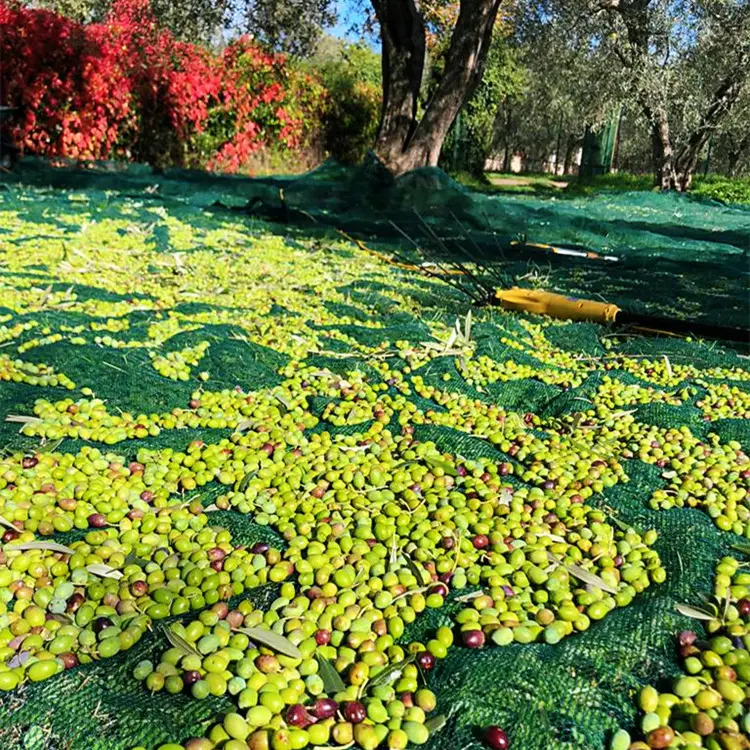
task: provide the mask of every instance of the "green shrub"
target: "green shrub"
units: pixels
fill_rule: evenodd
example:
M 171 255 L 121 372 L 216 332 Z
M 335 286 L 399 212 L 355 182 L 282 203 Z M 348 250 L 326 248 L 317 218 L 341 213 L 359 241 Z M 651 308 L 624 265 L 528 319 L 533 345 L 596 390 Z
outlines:
M 314 57 L 309 64 L 313 72 L 319 76 L 328 92 L 327 106 L 322 117 L 323 133 L 323 146 L 333 157 L 344 163 L 359 163 L 373 145 L 378 128 L 382 98 L 381 87 L 380 57 L 363 44 L 340 44 L 330 43 Z
M 730 178 L 720 175 L 708 175 L 707 177 L 697 178 L 693 191 L 694 195 L 719 201 L 730 204 L 750 204 L 750 177 L 740 178 Z

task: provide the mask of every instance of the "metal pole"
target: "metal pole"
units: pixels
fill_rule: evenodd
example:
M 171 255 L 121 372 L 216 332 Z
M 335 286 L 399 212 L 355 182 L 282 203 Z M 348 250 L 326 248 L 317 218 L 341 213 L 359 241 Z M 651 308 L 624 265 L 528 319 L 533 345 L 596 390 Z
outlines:
M 559 159 L 561 144 L 561 137 L 563 117 L 562 113 L 560 113 L 557 141 L 555 156 L 555 161 L 554 174 L 557 175 L 558 171 L 559 163 Z
M 615 172 L 619 171 L 619 163 L 621 140 L 621 135 L 623 115 L 623 108 L 620 107 L 614 151 L 613 162 L 613 169 Z

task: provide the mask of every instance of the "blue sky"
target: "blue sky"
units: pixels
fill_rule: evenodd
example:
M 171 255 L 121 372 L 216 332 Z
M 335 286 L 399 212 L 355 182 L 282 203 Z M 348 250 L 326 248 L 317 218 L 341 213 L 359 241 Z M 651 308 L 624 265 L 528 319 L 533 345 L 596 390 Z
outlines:
M 327 32 L 335 36 L 351 42 L 357 42 L 360 38 L 358 34 L 352 33 L 351 28 L 352 24 L 356 22 L 361 22 L 363 15 L 363 4 L 369 7 L 367 0 L 336 0 L 335 4 L 338 18 L 337 24 Z M 376 48 L 380 45 L 377 37 L 369 37 L 367 40 L 372 47 Z

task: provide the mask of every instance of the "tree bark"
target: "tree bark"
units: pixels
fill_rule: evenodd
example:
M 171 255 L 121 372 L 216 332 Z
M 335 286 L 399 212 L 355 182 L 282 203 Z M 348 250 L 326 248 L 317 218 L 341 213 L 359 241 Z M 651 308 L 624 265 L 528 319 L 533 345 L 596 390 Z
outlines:
M 415 128 L 420 87 L 424 70 L 426 51 L 426 31 L 424 21 L 414 0 L 371 0 L 381 29 L 381 55 L 383 94 L 380 124 L 374 151 L 387 166 L 396 161 Z
M 674 157 L 666 111 L 660 107 L 651 114 L 652 129 L 652 147 L 655 184 L 663 190 L 672 189 L 675 185 Z
M 563 174 L 570 174 L 572 171 L 576 150 L 582 140 L 574 134 L 570 134 L 568 137 L 566 150 L 564 160 Z
M 381 27 L 384 92 L 380 129 L 376 141 L 375 153 L 393 174 L 398 175 L 422 166 L 436 166 L 444 140 L 461 107 L 480 82 L 494 24 L 501 0 L 461 0 L 459 14 L 446 57 L 445 71 L 427 105 L 421 121 L 417 121 L 417 100 L 424 67 L 425 25 L 414 0 L 372 0 Z

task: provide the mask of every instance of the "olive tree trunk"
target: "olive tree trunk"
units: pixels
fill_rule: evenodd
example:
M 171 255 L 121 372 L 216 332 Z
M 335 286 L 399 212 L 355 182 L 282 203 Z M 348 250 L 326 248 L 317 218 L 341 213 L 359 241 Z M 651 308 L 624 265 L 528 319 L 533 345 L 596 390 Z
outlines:
M 747 72 L 743 70 L 741 74 L 739 71 L 732 71 L 720 84 L 714 94 L 709 106 L 702 116 L 699 124 L 679 151 L 675 160 L 675 188 L 682 191 L 690 189 L 700 154 L 719 123 L 728 114 L 739 97 Z M 750 53 L 742 59 L 746 65 L 750 64 Z
M 383 101 L 380 126 L 375 146 L 375 154 L 393 174 L 398 175 L 419 167 L 437 165 L 443 143 L 461 107 L 480 82 L 493 28 L 501 0 L 461 0 L 459 14 L 446 57 L 445 72 L 427 104 L 422 117 L 418 119 L 417 104 L 424 71 L 426 40 L 426 28 L 416 0 L 371 0 L 381 29 L 383 84 Z

